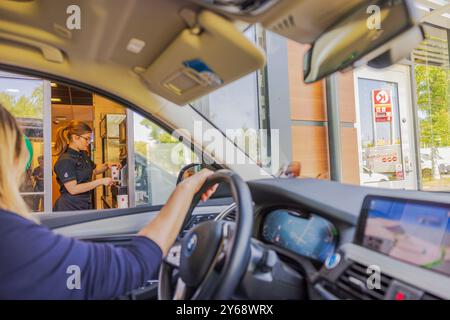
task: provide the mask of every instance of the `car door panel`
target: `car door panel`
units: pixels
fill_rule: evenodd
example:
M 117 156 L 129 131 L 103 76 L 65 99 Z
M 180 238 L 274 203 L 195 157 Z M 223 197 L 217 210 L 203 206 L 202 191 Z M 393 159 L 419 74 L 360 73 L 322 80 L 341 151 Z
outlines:
M 94 211 L 83 211 L 71 213 L 60 213 L 38 214 L 41 223 L 59 234 L 80 239 L 96 241 L 118 241 L 123 238 L 128 239 L 135 234 L 158 214 L 162 207 L 163 206 L 153 206 L 134 208 Z M 194 210 L 193 215 L 207 215 L 214 216 L 226 208 L 231 202 L 231 198 L 222 198 L 218 199 L 212 199 L 200 205 Z

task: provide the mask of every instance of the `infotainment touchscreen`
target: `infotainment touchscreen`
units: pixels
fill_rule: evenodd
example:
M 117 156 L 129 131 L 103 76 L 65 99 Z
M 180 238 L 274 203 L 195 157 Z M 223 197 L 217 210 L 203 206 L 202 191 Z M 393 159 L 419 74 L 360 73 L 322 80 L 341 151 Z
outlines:
M 358 227 L 356 238 L 358 244 L 396 259 L 438 272 L 450 275 L 450 206 L 437 203 L 369 196 L 365 200 Z

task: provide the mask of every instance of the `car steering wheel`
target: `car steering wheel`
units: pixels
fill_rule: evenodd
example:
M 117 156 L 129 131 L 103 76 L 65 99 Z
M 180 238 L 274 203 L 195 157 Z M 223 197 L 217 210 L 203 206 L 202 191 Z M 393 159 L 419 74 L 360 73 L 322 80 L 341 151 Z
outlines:
M 229 170 L 219 170 L 210 176 L 194 197 L 188 213 L 189 217 L 204 192 L 214 185 L 222 182 L 230 185 L 231 193 L 236 206 L 236 222 L 211 220 L 197 225 L 186 233 L 184 237 L 173 245 L 164 259 L 160 268 L 159 276 L 158 299 L 162 300 L 197 299 L 203 300 L 216 299 L 224 300 L 230 298 L 235 291 L 246 269 L 250 255 L 250 241 L 252 233 L 253 219 L 253 204 L 250 191 L 244 180 L 237 174 Z M 174 273 L 179 276 L 174 286 L 175 278 Z

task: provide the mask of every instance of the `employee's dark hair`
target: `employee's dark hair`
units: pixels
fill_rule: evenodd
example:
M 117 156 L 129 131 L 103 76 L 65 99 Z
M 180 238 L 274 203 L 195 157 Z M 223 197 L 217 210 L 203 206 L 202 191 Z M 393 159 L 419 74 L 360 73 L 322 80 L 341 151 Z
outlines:
M 87 133 L 91 133 L 92 131 L 91 127 L 86 123 L 79 121 L 71 120 L 68 125 L 58 129 L 54 150 L 55 148 L 55 153 L 54 155 L 58 156 L 65 152 L 74 135 L 78 135 L 79 136 Z

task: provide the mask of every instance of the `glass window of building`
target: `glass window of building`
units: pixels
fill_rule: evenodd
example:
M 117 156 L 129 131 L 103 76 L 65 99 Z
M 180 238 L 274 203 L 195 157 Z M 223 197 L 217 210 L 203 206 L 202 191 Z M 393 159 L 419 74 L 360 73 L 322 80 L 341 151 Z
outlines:
M 22 77 L 12 74 L 0 73 L 0 103 L 14 116 L 32 148 L 33 154 L 32 158 L 26 169 L 25 178 L 20 189 L 23 197 L 30 209 L 34 212 L 39 212 L 44 211 L 44 194 L 46 190 L 44 180 L 44 159 L 50 156 L 44 145 L 44 80 Z
M 363 170 L 362 179 L 362 183 L 378 182 L 404 179 L 404 173 L 402 165 L 403 161 L 401 146 L 400 124 L 397 83 L 370 79 L 359 78 L 358 81 L 361 131 L 360 136 L 361 142 L 361 154 Z
M 450 74 L 449 69 L 448 30 L 436 27 L 426 26 L 426 39 L 413 53 L 418 116 L 420 153 L 419 160 L 421 183 L 423 189 L 429 191 L 450 191 Z

